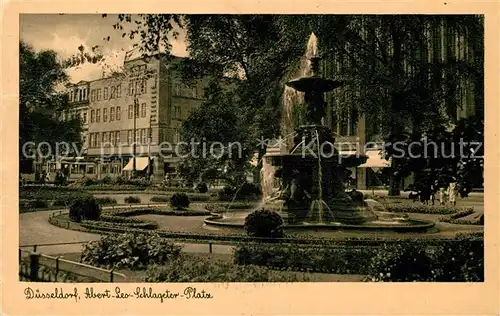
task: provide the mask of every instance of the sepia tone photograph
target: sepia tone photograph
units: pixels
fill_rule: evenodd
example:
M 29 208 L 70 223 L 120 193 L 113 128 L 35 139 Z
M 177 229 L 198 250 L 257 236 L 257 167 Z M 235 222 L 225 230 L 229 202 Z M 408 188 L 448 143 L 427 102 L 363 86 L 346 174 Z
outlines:
M 484 282 L 484 16 L 476 14 L 433 15 L 415 14 L 372 15 L 364 14 L 23 14 L 19 15 L 19 280 L 23 282 L 107 283 L 222 282 Z M 188 287 L 178 295 L 210 299 L 211 293 Z M 126 295 L 149 297 L 157 295 L 145 286 Z M 24 295 L 32 297 L 62 293 L 43 293 L 28 287 Z M 91 292 L 87 287 L 82 296 L 116 295 L 120 293 Z

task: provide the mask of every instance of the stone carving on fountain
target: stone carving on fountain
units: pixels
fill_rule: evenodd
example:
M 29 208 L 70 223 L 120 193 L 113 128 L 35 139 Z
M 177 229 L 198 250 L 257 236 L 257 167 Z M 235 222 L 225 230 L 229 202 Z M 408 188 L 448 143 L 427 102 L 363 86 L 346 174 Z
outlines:
M 335 139 L 331 130 L 322 124 L 325 113 L 324 93 L 331 91 L 341 86 L 342 82 L 321 77 L 319 71 L 320 57 L 314 55 L 311 59 L 311 75 L 302 77 L 288 82 L 288 86 L 304 93 L 305 106 L 307 107 L 306 116 L 307 123 L 297 128 L 293 146 L 289 154 L 271 155 L 271 163 L 278 168 L 276 176 L 281 179 L 282 193 L 281 197 L 284 201 L 282 209 L 288 224 L 302 223 L 321 224 L 335 223 L 358 224 L 375 220 L 377 216 L 365 206 L 363 201 L 354 201 L 345 192 L 342 179 L 347 167 L 356 167 L 366 162 L 367 157 L 358 153 L 343 155 L 334 148 Z

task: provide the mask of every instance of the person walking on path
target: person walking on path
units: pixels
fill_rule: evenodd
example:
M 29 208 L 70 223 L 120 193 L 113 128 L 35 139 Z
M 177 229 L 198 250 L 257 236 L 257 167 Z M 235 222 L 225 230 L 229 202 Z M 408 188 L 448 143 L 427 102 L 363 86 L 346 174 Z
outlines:
M 449 199 L 450 204 L 453 206 L 457 205 L 456 204 L 456 184 L 455 182 L 451 182 L 449 185 L 448 193 Z
M 445 198 L 444 200 L 445 195 L 445 191 L 444 187 L 440 187 L 439 190 L 439 199 L 440 205 L 444 205 L 445 203 Z

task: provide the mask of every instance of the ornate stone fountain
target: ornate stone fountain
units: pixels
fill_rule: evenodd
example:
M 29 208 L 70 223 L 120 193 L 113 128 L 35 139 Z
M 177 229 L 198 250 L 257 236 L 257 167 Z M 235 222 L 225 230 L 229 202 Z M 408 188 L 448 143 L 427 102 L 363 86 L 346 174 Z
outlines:
M 271 163 L 278 168 L 276 176 L 281 178 L 284 205 L 282 209 L 289 223 L 335 223 L 358 224 L 375 220 L 377 216 L 367 208 L 362 201 L 353 201 L 349 195 L 345 193 L 342 179 L 347 167 L 356 167 L 366 162 L 367 156 L 357 153 L 342 156 L 334 147 L 335 140 L 332 131 L 321 123 L 325 113 L 324 93 L 331 91 L 341 86 L 341 82 L 321 77 L 319 71 L 320 57 L 314 55 L 311 59 L 311 75 L 302 77 L 289 82 L 286 84 L 294 89 L 304 93 L 304 101 L 306 108 L 306 124 L 297 128 L 293 146 L 289 154 L 269 156 Z
M 275 167 L 274 177 L 280 179 L 280 189 L 272 199 L 266 199 L 252 210 L 215 215 L 204 220 L 207 225 L 234 227 L 243 227 L 245 217 L 255 209 L 265 208 L 277 211 L 285 219 L 285 228 L 310 228 L 389 229 L 409 231 L 425 230 L 435 225 L 431 222 L 411 220 L 404 216 L 375 211 L 377 207 L 383 209 L 377 201 L 364 201 L 362 195 L 355 199 L 345 192 L 343 181 L 347 168 L 356 167 L 366 162 L 367 156 L 360 153 L 340 154 L 334 147 L 335 139 L 331 130 L 322 123 L 326 113 L 325 109 L 324 94 L 341 86 L 343 82 L 321 77 L 319 67 L 320 57 L 314 53 L 310 60 L 310 70 L 307 75 L 287 82 L 287 86 L 303 93 L 306 110 L 305 123 L 295 129 L 292 148 L 286 153 L 268 154 L 263 157 Z

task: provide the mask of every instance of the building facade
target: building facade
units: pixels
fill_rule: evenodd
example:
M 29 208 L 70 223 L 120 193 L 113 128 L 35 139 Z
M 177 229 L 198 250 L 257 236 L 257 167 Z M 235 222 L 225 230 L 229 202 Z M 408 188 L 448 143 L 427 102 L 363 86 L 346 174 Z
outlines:
M 134 169 L 134 156 L 137 175 L 148 177 L 152 175 L 155 181 L 161 181 L 167 173 L 175 173 L 176 164 L 179 160 L 176 154 L 176 146 L 181 140 L 182 122 L 187 119 L 192 110 L 198 107 L 203 100 L 204 84 L 203 79 L 186 82 L 182 79 L 178 66 L 183 58 L 161 55 L 145 58 L 129 51 L 125 58 L 122 72 L 109 77 L 71 85 L 68 91 L 69 108 L 59 114 L 63 119 L 73 116 L 81 117 L 84 127 L 82 157 L 68 159 L 67 163 L 81 166 L 70 169 L 79 171 L 73 177 L 84 176 L 100 178 L 105 176 L 130 175 Z

